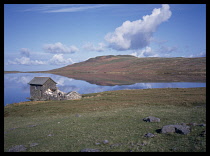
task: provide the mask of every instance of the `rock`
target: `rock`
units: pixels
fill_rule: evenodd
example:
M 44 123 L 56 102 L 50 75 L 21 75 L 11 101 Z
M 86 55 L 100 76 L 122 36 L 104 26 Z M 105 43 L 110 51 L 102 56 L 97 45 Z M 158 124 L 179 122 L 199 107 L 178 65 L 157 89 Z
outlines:
M 189 133 L 190 133 L 190 127 L 188 126 L 179 125 L 175 125 L 175 129 L 176 133 L 184 134 L 185 135 Z
M 163 126 L 161 130 L 161 133 L 174 133 L 175 132 L 175 128 L 174 125 L 165 125 L 167 126 Z
M 155 135 L 151 133 L 148 133 L 143 136 L 150 138 L 155 136 Z
M 162 133 L 177 133 L 186 135 L 186 134 L 190 133 L 190 127 L 185 125 L 166 125 L 162 127 L 161 132 Z
M 144 117 L 143 121 L 148 122 L 160 122 L 160 119 L 152 116 L 150 116 L 145 118 Z
M 28 149 L 23 145 L 18 145 L 14 146 L 7 151 L 9 152 L 19 152 L 26 151 Z
M 122 144 L 119 143 L 114 144 L 110 145 L 110 148 L 118 147 Z
M 75 117 L 81 117 L 81 115 L 80 114 L 76 114 Z
M 79 152 L 99 152 L 101 151 L 97 149 L 93 149 L 87 148 L 85 149 L 83 149 Z
M 55 136 L 53 134 L 49 134 L 48 136 Z
M 108 140 L 104 140 L 103 143 L 104 144 L 108 144 L 110 142 Z
M 102 143 L 96 142 L 95 145 L 100 145 Z
M 198 126 L 202 127 L 206 127 L 206 124 L 199 124 Z
M 31 143 L 30 146 L 31 147 L 37 146 L 39 144 L 37 143 Z

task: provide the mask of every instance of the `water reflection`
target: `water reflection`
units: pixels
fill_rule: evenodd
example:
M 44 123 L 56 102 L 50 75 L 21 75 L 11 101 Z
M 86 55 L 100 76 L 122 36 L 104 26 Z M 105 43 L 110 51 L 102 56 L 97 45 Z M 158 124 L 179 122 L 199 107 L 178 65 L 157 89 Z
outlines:
M 155 83 L 138 83 L 131 85 L 126 85 L 106 86 L 102 86 L 94 84 L 91 84 L 85 81 L 72 79 L 62 76 L 52 74 L 40 73 L 14 73 L 12 74 L 4 74 L 4 105 L 14 103 L 25 101 L 29 101 L 25 97 L 30 97 L 30 88 L 28 84 L 27 83 L 35 77 L 50 77 L 56 82 L 59 89 L 60 90 L 64 92 L 76 91 L 81 94 L 94 93 L 106 91 L 117 90 L 136 89 L 157 88 L 181 88 L 202 87 L 206 87 L 206 83 L 184 82 L 177 82 Z

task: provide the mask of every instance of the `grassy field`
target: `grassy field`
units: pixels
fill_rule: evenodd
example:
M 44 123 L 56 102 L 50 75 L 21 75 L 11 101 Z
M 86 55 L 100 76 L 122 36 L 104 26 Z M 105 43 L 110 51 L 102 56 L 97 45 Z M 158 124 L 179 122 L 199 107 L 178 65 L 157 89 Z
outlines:
M 206 151 L 206 137 L 200 136 L 201 132 L 207 129 L 206 127 L 192 126 L 190 133 L 186 135 L 176 134 L 162 134 L 157 131 L 164 125 L 180 123 L 189 123 L 206 124 L 206 88 L 166 88 L 164 89 L 154 89 L 132 90 L 113 91 L 91 94 L 85 94 L 81 100 L 63 101 L 54 101 L 26 102 L 9 105 L 4 108 L 4 150 L 7 151 L 12 147 L 16 145 L 23 145 L 31 152 L 39 151 L 78 152 L 83 149 L 88 148 L 98 149 L 102 152 L 127 152 L 131 151 L 136 152 L 154 152 L 158 151 L 162 152 L 195 152 Z M 160 118 L 160 123 L 149 123 L 141 120 L 148 116 L 154 116 Z M 152 133 L 156 136 L 152 138 L 143 137 L 147 133 Z M 31 143 L 37 143 L 36 146 L 30 147 Z M 107 144 L 102 143 L 104 140 L 108 140 Z

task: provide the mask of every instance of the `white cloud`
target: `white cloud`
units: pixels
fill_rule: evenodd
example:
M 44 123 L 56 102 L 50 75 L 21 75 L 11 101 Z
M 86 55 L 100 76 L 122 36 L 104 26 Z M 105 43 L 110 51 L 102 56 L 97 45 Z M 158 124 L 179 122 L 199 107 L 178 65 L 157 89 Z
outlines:
M 65 59 L 63 56 L 63 54 L 55 54 L 48 62 L 53 65 L 65 65 L 74 63 L 71 58 Z
M 90 51 L 94 51 L 101 52 L 105 50 L 106 46 L 105 44 L 101 42 L 102 43 L 98 43 L 98 47 L 95 46 L 91 43 L 87 43 L 83 45 L 83 49 Z
M 43 47 L 43 48 L 46 52 L 58 54 L 59 52 L 59 54 L 66 53 L 74 53 L 79 51 L 79 49 L 75 46 L 74 45 L 67 47 L 69 46 L 64 45 L 60 42 L 58 42 L 54 44 L 45 44 Z
M 15 58 L 15 60 L 14 61 L 8 60 L 8 64 L 12 64 L 25 65 L 41 65 L 46 64 L 46 62 L 37 60 L 32 60 L 28 57 L 22 56 L 24 57 L 19 58 Z
M 147 15 L 142 17 L 143 19 L 138 20 L 134 21 L 125 21 L 120 27 L 116 28 L 114 32 L 110 33 L 109 33 L 105 36 L 105 40 L 108 42 L 110 47 L 117 50 L 118 50 L 141 49 L 149 45 L 150 41 L 151 43 L 153 33 L 155 32 L 157 28 L 162 22 L 166 21 L 170 18 L 172 13 L 171 13 L 169 5 L 163 3 L 162 8 L 154 9 L 153 10 L 151 15 Z
M 138 57 L 158 57 L 159 55 L 155 53 L 154 52 L 151 47 L 148 47 L 147 45 L 147 47 L 141 50 L 135 52 L 130 55 L 132 55 Z

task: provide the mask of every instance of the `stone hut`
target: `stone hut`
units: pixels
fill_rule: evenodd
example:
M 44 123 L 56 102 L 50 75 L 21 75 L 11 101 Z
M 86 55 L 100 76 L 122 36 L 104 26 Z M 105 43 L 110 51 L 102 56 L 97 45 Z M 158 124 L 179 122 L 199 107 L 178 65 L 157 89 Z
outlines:
M 53 90 L 57 90 L 56 84 L 57 84 L 56 82 L 49 77 L 35 77 L 28 83 L 30 86 L 30 99 L 31 99 L 35 100 L 33 101 L 40 100 L 44 99 L 44 94 L 48 89 Z
M 30 84 L 30 98 L 27 98 L 33 101 L 50 100 L 70 100 L 81 99 L 82 97 L 80 94 L 74 91 L 67 93 L 63 92 L 58 89 L 56 85 L 57 83 L 49 77 L 35 77 L 27 84 Z

